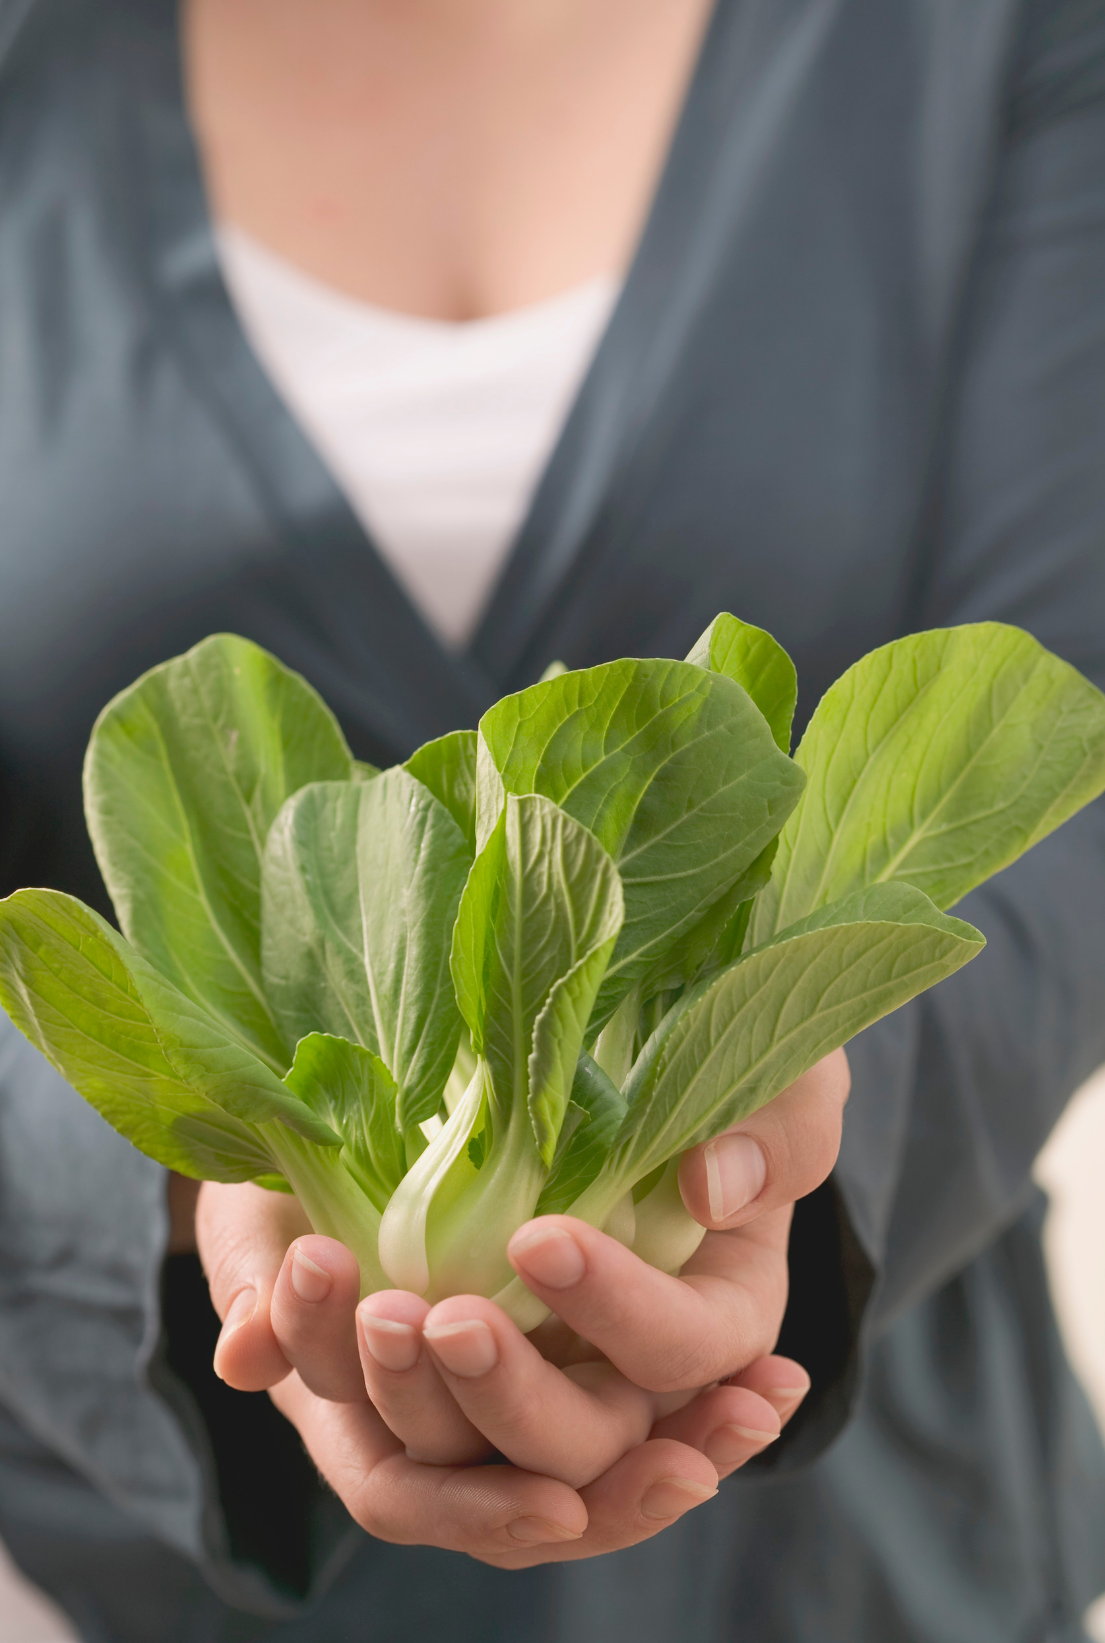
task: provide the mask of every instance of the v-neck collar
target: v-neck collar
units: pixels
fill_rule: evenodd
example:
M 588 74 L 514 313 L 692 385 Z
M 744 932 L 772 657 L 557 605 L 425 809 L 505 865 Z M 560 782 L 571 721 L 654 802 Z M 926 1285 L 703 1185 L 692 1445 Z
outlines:
M 148 219 L 153 280 L 174 335 L 222 418 L 291 551 L 310 553 L 312 540 L 342 541 L 371 560 L 374 597 L 381 601 L 408 668 L 428 693 L 452 701 L 456 723 L 471 723 L 508 685 L 528 682 L 525 658 L 535 631 L 550 604 L 564 589 L 613 481 L 659 405 L 661 388 L 677 362 L 679 341 L 696 301 L 695 280 L 687 281 L 691 252 L 701 238 L 701 215 L 709 193 L 711 152 L 728 117 L 744 12 L 757 10 L 755 0 L 715 0 L 645 223 L 618 301 L 579 389 L 469 649 L 459 653 L 445 647 L 412 602 L 251 349 L 222 278 L 197 148 L 187 113 L 176 5 L 166 3 L 170 74 L 142 106 Z M 534 658 L 533 677 L 550 658 Z
M 577 573 L 593 554 L 626 548 L 626 575 L 632 575 L 629 530 L 652 481 L 651 466 L 687 405 L 684 389 L 695 387 L 691 335 L 737 259 L 758 254 L 744 227 L 775 152 L 841 11 L 843 0 L 801 0 L 784 7 L 771 0 L 716 0 L 647 221 L 617 305 L 471 648 L 471 654 L 502 689 L 517 689 L 554 658 L 559 619 L 570 607 Z
M 657 405 L 659 381 L 675 364 L 673 349 L 687 302 L 678 303 L 679 287 L 708 184 L 712 129 L 727 117 L 726 99 L 713 94 L 732 74 L 734 38 L 746 0 L 715 0 L 642 230 L 619 297 L 555 445 L 495 589 L 471 642 L 470 653 L 502 687 L 514 683 L 534 634 L 553 600 L 567 585 L 615 478 Z M 537 671 L 553 658 L 539 661 Z

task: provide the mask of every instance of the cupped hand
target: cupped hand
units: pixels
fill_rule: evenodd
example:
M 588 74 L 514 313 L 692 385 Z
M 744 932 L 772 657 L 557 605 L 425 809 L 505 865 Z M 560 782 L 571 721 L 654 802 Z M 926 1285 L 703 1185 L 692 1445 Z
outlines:
M 404 1291 L 383 1291 L 357 1304 L 357 1265 L 344 1246 L 309 1233 L 296 1202 L 251 1188 L 204 1187 L 197 1219 L 198 1240 L 224 1327 L 215 1363 L 225 1380 L 244 1389 L 268 1388 L 353 1516 L 380 1539 L 447 1546 L 507 1567 L 604 1552 L 646 1538 L 715 1492 L 716 1482 L 770 1443 L 801 1401 L 809 1381 L 798 1365 L 771 1356 L 786 1298 L 786 1244 L 792 1201 L 820 1183 L 835 1159 L 848 1078 L 844 1052 L 835 1053 L 735 1132 L 686 1156 L 679 1177 L 687 1206 L 710 1231 L 678 1279 L 656 1272 L 607 1236 L 568 1216 L 546 1217 L 520 1228 L 509 1248 L 515 1271 L 557 1314 L 527 1339 L 490 1301 L 456 1296 L 434 1306 Z

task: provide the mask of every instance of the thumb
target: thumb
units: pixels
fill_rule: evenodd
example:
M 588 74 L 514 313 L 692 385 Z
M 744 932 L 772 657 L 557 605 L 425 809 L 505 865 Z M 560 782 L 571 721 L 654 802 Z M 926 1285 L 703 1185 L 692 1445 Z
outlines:
M 833 1051 L 752 1116 L 719 1137 L 684 1153 L 679 1170 L 680 1191 L 686 1208 L 698 1223 L 714 1230 L 732 1230 L 768 1211 L 779 1209 L 812 1192 L 832 1172 L 840 1146 L 843 1112 L 850 1088 L 850 1071 L 844 1049 Z
M 216 1312 L 224 1324 L 213 1356 L 216 1373 L 236 1390 L 253 1391 L 271 1388 L 288 1374 L 291 1367 L 277 1343 L 269 1315 L 273 1289 L 290 1242 L 311 1228 L 295 1199 L 251 1184 L 234 1185 L 206 1182 L 201 1188 L 196 1209 L 196 1241 Z

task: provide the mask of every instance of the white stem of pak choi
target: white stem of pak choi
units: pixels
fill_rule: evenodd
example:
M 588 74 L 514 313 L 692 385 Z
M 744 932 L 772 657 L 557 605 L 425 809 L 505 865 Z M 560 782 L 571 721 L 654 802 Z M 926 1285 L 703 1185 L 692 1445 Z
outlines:
M 679 1156 L 669 1162 L 655 1186 L 636 1206 L 636 1223 L 633 1250 L 647 1263 L 669 1273 L 677 1273 L 696 1251 L 707 1230 L 692 1218 L 683 1203 L 678 1184 Z
M 379 1254 L 381 1265 L 394 1286 L 422 1295 L 429 1288 L 430 1274 L 426 1243 L 427 1219 L 435 1194 L 466 1147 L 483 1102 L 485 1067 L 479 1062 L 464 1093 L 440 1131 L 403 1178 L 384 1211 L 379 1231 Z

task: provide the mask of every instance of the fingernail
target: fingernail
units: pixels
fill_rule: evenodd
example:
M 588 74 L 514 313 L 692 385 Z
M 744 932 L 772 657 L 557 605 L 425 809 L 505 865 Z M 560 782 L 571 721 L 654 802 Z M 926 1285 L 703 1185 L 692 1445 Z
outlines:
M 664 1520 L 674 1518 L 717 1494 L 717 1488 L 696 1483 L 686 1478 L 666 1478 L 657 1481 L 646 1491 L 640 1502 L 640 1515 L 652 1520 Z
M 408 1324 L 368 1314 L 360 1314 L 360 1324 L 367 1351 L 376 1364 L 387 1371 L 401 1372 L 411 1369 L 419 1358 L 419 1344 L 415 1329 Z
M 705 1443 L 702 1451 L 715 1467 L 730 1466 L 747 1454 L 749 1442 L 763 1448 L 777 1438 L 779 1434 L 739 1426 L 731 1424 L 718 1428 Z
M 709 1142 L 704 1149 L 710 1216 L 715 1223 L 724 1222 L 757 1198 L 763 1188 L 766 1177 L 766 1159 L 760 1146 L 752 1137 L 745 1135 L 726 1135 Z
M 793 1403 L 802 1399 L 808 1394 L 810 1382 L 802 1386 L 776 1387 L 765 1390 L 760 1395 L 764 1397 L 775 1407 L 788 1407 Z
M 257 1304 L 257 1292 L 250 1287 L 239 1292 L 232 1303 L 224 1319 L 216 1345 L 214 1356 L 214 1365 L 216 1373 L 221 1375 L 218 1366 L 218 1360 L 221 1352 L 232 1335 L 253 1317 Z
M 553 1542 L 562 1542 L 581 1538 L 581 1532 L 571 1530 L 566 1527 L 538 1517 L 529 1516 L 517 1519 L 507 1525 L 507 1533 L 515 1540 L 524 1545 L 532 1545 Z
M 317 1303 L 325 1299 L 331 1290 L 333 1282 L 332 1275 L 308 1257 L 299 1247 L 294 1247 L 291 1271 L 291 1283 L 295 1295 L 304 1302 Z
M 585 1271 L 585 1259 L 580 1247 L 571 1234 L 556 1226 L 542 1229 L 537 1228 L 513 1239 L 509 1247 L 509 1253 L 523 1270 L 524 1275 L 533 1279 L 539 1286 L 560 1291 L 573 1286 L 581 1280 Z
M 492 1331 L 482 1320 L 472 1319 L 440 1324 L 431 1324 L 423 1326 L 423 1334 L 446 1369 L 460 1378 L 477 1378 L 490 1372 L 498 1362 L 498 1348 Z

